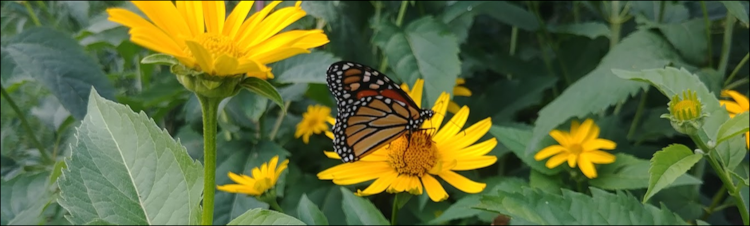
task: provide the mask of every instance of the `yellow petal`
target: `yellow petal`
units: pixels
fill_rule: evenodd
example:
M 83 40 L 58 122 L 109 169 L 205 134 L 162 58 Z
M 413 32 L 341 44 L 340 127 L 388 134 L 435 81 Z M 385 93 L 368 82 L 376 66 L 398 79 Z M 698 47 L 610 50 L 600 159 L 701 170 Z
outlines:
M 200 67 L 200 71 L 209 72 L 214 71 L 213 64 L 213 60 L 209 52 L 201 45 L 196 42 L 189 40 L 185 41 L 188 47 L 191 51 L 197 62 Z
M 594 164 L 590 161 L 586 155 L 581 155 L 583 156 L 579 156 L 578 163 L 580 169 L 587 178 L 592 179 L 597 177 L 597 173 Z
M 423 92 L 424 80 L 422 79 L 417 79 L 417 80 L 411 90 L 412 91 L 408 93 L 410 97 L 414 100 L 417 105 L 421 108 L 422 96 Z
M 452 170 L 457 171 L 470 170 L 482 168 L 489 166 L 493 164 L 497 161 L 497 157 L 495 156 L 478 156 L 480 157 L 475 157 L 463 159 L 458 160 L 456 166 L 452 168 Z
M 560 145 L 552 145 L 550 146 L 545 148 L 541 150 L 535 154 L 534 159 L 537 161 L 548 158 L 549 157 L 557 154 L 566 150 L 566 148 Z
M 188 28 L 187 24 L 178 11 L 175 5 L 170 1 L 132 1 L 133 4 L 139 9 L 158 27 L 166 32 L 171 37 L 189 36 L 193 33 Z
M 458 78 L 457 77 L 456 82 L 457 87 L 458 85 L 462 85 L 466 83 L 465 79 L 463 78 Z
M 560 145 L 565 146 L 569 146 L 571 141 L 570 140 L 570 135 L 566 132 L 558 130 L 552 130 L 549 134 L 552 138 L 556 140 Z
M 258 191 L 251 187 L 240 185 L 234 184 L 231 184 L 227 185 L 223 185 L 217 186 L 217 190 L 233 193 L 242 193 L 255 196 L 262 194 Z
M 725 106 L 727 111 L 731 113 L 737 114 L 738 113 L 743 112 L 743 110 L 740 105 L 734 102 L 725 100 L 719 100 L 720 104 L 720 105 Z
M 277 33 L 294 22 L 306 15 L 306 12 L 300 8 L 296 7 L 286 7 L 276 11 L 263 20 L 258 26 L 256 26 L 251 37 L 247 40 L 246 44 L 252 46 L 256 45 L 264 41 Z
M 577 130 L 571 130 L 571 135 L 574 137 L 573 140 L 576 143 L 582 143 L 587 136 L 588 136 L 589 132 L 594 124 L 593 120 L 589 119 L 586 119 L 578 128 Z
M 551 169 L 556 167 L 560 165 L 564 162 L 567 161 L 569 153 L 565 152 L 562 152 L 554 156 L 548 160 L 547 161 L 545 165 L 546 167 Z
M 232 172 L 228 172 L 228 177 L 233 181 L 236 183 L 248 186 L 252 186 L 255 182 L 255 180 L 251 178 L 247 177 L 242 177 Z
M 252 8 L 254 1 L 240 1 L 235 7 L 226 20 L 223 30 L 223 34 L 229 37 L 235 37 L 239 29 L 247 16 L 247 15 Z
M 584 143 L 583 142 L 582 147 L 584 151 L 593 150 L 597 150 L 602 149 L 607 150 L 611 150 L 616 148 L 616 143 L 610 140 L 604 139 L 596 139 Z
M 585 158 L 590 160 L 589 161 L 596 164 L 607 164 L 612 163 L 616 160 L 616 156 L 604 151 L 589 151 L 581 154 L 581 155 L 585 155 Z
M 276 170 L 275 172 L 274 179 L 278 179 L 285 169 L 288 167 L 289 159 L 287 159 L 283 161 Z
M 330 123 L 329 124 L 333 126 L 334 124 L 335 126 L 335 118 L 329 116 L 326 118 L 326 122 Z
M 460 130 L 464 125 L 468 117 L 470 111 L 468 107 L 464 106 L 441 128 L 433 138 L 434 141 L 438 142 L 442 142 L 445 140 L 455 136 Z
M 462 158 L 475 157 L 482 156 L 490 152 L 497 144 L 497 139 L 493 137 L 493 138 L 484 141 L 480 143 L 469 146 L 458 151 L 451 155 L 455 158 Z
M 429 125 L 434 128 L 440 128 L 446 112 L 449 101 L 450 95 L 445 92 L 442 92 L 436 101 L 432 109 L 436 113 L 433 117 L 423 124 L 422 128 L 426 128 L 425 126 Z M 417 84 L 424 80 L 418 79 Z M 418 100 L 414 99 L 417 104 L 420 104 L 420 102 L 416 102 Z
M 349 185 L 363 182 L 372 180 L 380 177 L 387 173 L 396 172 L 391 168 L 384 161 L 376 166 L 371 167 L 367 168 L 360 168 L 360 170 L 352 171 L 338 172 L 336 175 L 335 173 L 333 182 L 340 185 Z
M 223 54 L 218 57 L 214 63 L 214 73 L 218 75 L 234 75 L 234 71 L 237 67 L 238 66 L 238 62 L 236 58 L 229 56 L 225 54 Z
M 390 173 L 389 173 L 382 176 L 376 180 L 369 186 L 363 191 L 358 191 L 357 194 L 360 195 L 368 195 L 377 194 L 382 192 L 392 184 L 398 175 L 398 173 L 394 172 Z
M 586 137 L 584 138 L 583 143 L 596 139 L 599 135 L 600 133 L 600 129 L 597 124 L 593 124 Z
M 177 57 L 182 57 L 186 55 L 180 47 L 180 45 L 164 33 L 155 29 L 150 28 L 146 27 L 139 27 L 130 29 L 131 38 L 132 42 L 157 52 L 163 53 Z
M 463 176 L 452 171 L 443 171 L 439 176 L 447 182 L 458 189 L 466 193 L 474 194 L 482 191 L 486 186 L 486 184 L 482 183 L 475 182 Z
M 569 154 L 567 160 L 567 161 L 569 165 L 569 167 L 574 168 L 575 168 L 576 164 L 576 161 L 578 157 L 578 155 L 574 154 Z
M 202 2 L 198 1 L 176 1 L 176 7 L 179 12 L 185 19 L 186 24 L 191 33 L 191 37 L 195 37 L 199 35 L 204 33 L 205 29 L 204 26 L 203 13 L 203 9 Z
M 580 125 L 581 124 L 577 121 L 579 120 L 572 120 L 571 123 L 571 127 L 570 132 L 571 136 L 574 136 L 575 135 L 575 131 L 577 131 L 579 129 Z
M 431 200 L 435 202 L 438 202 L 446 200 L 449 196 L 441 185 L 432 175 L 427 174 L 422 177 L 422 182 L 427 193 Z
M 279 158 L 277 154 L 276 156 L 272 157 L 268 163 L 268 172 L 271 174 L 275 174 L 278 163 Z
M 266 17 L 277 5 L 281 3 L 281 1 L 273 1 L 266 6 L 261 10 L 255 13 L 243 23 L 234 39 L 235 40 L 239 40 L 238 43 L 248 43 L 248 39 L 250 39 L 252 35 L 251 34 L 255 35 L 255 31 L 258 26 Z M 250 47 L 249 45 L 246 47 Z
M 478 122 L 451 138 L 444 142 L 444 145 L 459 148 L 463 148 L 475 142 L 485 135 L 489 130 L 491 128 L 492 124 L 491 118 L 486 118 Z M 461 134 L 466 134 L 462 137 Z
M 452 112 L 450 113 L 456 114 L 460 109 L 459 105 L 453 101 L 450 101 L 448 107 L 448 112 Z
M 253 58 L 257 58 L 262 55 L 280 48 L 288 48 L 295 47 L 294 44 L 298 41 L 314 35 L 321 34 L 325 37 L 322 30 L 316 30 L 293 30 L 284 32 L 274 36 L 264 41 L 257 45 L 252 46 L 245 51 Z
M 747 97 L 746 97 L 738 92 L 737 92 L 733 90 L 725 90 L 726 93 L 734 99 L 736 103 L 740 106 L 740 108 L 744 110 L 744 111 L 748 111 L 749 108 L 750 110 L 750 102 Z
M 456 86 L 453 88 L 453 92 L 454 96 L 464 96 L 468 97 L 472 95 L 472 93 L 468 88 L 461 86 Z
M 204 15 L 206 30 L 207 33 L 217 34 L 221 34 L 224 26 L 226 10 L 225 8 L 224 1 L 203 1 Z
M 332 179 L 340 177 L 344 177 L 354 175 L 358 175 L 362 172 L 366 172 L 372 168 L 381 168 L 384 164 L 387 166 L 387 162 L 363 162 L 359 161 L 359 162 L 341 164 L 327 169 L 317 174 L 318 178 L 323 180 L 328 179 Z

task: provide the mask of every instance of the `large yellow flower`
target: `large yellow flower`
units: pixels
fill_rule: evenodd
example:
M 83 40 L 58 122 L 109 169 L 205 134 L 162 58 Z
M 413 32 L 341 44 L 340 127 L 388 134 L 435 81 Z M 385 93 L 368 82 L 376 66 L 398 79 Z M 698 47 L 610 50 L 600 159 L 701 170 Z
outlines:
M 724 97 L 730 97 L 735 101 L 724 100 L 720 100 L 720 105 L 725 106 L 731 118 L 732 118 L 737 114 L 744 112 L 750 111 L 750 102 L 747 97 L 733 90 L 723 90 L 721 94 Z M 750 131 L 745 133 L 747 147 L 750 148 Z
M 432 200 L 438 202 L 447 199 L 448 195 L 435 176 L 438 176 L 453 186 L 464 192 L 471 193 L 481 192 L 487 184 L 475 182 L 455 172 L 482 168 L 497 162 L 496 156 L 485 155 L 496 146 L 497 140 L 493 138 L 474 145 L 490 129 L 491 119 L 487 118 L 460 132 L 467 119 L 469 112 L 469 108 L 464 106 L 440 129 L 446 110 L 449 97 L 448 93 L 442 93 L 432 110 L 436 112 L 432 119 L 425 121 L 422 126 L 423 130 L 412 133 L 409 140 L 405 134 L 383 148 L 374 151 L 357 162 L 345 163 L 326 169 L 318 174 L 319 179 L 330 180 L 339 185 L 348 185 L 375 180 L 371 185 L 364 190 L 358 190 L 356 194 L 362 196 L 377 194 L 386 191 L 393 193 L 408 191 L 412 194 L 422 194 L 423 186 Z M 417 104 L 421 104 L 421 99 L 424 81 L 419 79 L 410 95 Z M 324 152 L 329 158 L 341 159 L 335 152 Z M 332 133 L 326 131 L 326 135 L 333 139 Z
M 253 5 L 253 1 L 240 1 L 227 18 L 224 1 L 177 1 L 176 5 L 169 1 L 133 1 L 134 5 L 148 17 L 148 21 L 137 14 L 121 8 L 113 8 L 107 9 L 110 21 L 119 23 L 130 28 L 131 40 L 135 43 L 151 50 L 173 56 L 187 67 L 214 75 L 223 76 L 245 74 L 263 79 L 273 78 L 272 70 L 265 65 L 302 53 L 309 53 L 308 49 L 326 44 L 329 40 L 322 30 L 292 30 L 277 34 L 284 28 L 306 15 L 299 2 L 293 7 L 287 7 L 271 12 L 281 1 L 273 2 L 245 20 Z
M 468 97 L 472 95 L 472 91 L 467 88 L 463 86 L 460 86 L 466 83 L 465 79 L 461 78 L 457 78 L 456 80 L 456 84 L 453 89 L 453 95 L 456 96 L 464 96 Z M 449 103 L 447 110 L 452 113 L 455 114 L 460 110 L 460 108 L 458 104 L 452 100 Z M 404 91 L 409 92 L 409 87 L 405 84 L 407 83 L 402 83 L 401 87 Z
M 251 170 L 252 174 L 252 178 L 246 175 L 240 175 L 230 172 L 228 174 L 229 178 L 239 184 L 232 184 L 217 186 L 217 190 L 233 193 L 242 193 L 253 196 L 260 196 L 269 189 L 273 188 L 281 174 L 287 167 L 289 160 L 285 160 L 277 167 L 279 156 L 274 156 L 269 163 L 263 163 L 260 168 L 256 167 Z
M 305 144 L 309 143 L 309 137 L 313 134 L 319 134 L 326 131 L 329 131 L 329 128 L 326 122 L 333 124 L 336 120 L 330 116 L 331 109 L 325 106 L 319 105 L 315 105 L 313 106 L 308 106 L 308 110 L 303 114 L 303 118 L 297 125 L 295 134 L 295 138 L 302 137 Z
M 534 157 L 537 161 L 553 156 L 546 163 L 547 168 L 553 168 L 558 166 L 567 161 L 571 168 L 578 166 L 585 176 L 591 179 L 598 177 L 594 164 L 608 164 L 615 161 L 615 156 L 607 152 L 602 151 L 599 149 L 608 150 L 613 150 L 617 144 L 610 140 L 598 138 L 600 130 L 598 126 L 590 119 L 586 119 L 582 124 L 574 120 L 571 125 L 570 133 L 564 131 L 556 130 L 551 131 L 549 135 L 555 139 L 559 144 L 547 147 L 539 151 Z

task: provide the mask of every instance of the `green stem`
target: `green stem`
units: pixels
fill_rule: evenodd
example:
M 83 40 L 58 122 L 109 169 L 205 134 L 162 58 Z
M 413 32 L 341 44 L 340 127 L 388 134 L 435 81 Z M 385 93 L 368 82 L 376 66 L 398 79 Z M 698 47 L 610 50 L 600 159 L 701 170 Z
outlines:
M 394 197 L 392 210 L 391 221 L 391 225 L 396 225 L 397 221 L 397 215 L 399 208 L 398 204 L 399 202 L 398 198 L 399 196 L 398 194 L 394 194 Z
M 284 117 L 284 111 L 279 111 L 279 114 L 277 119 L 272 130 L 269 135 L 270 140 L 274 140 L 277 133 L 280 127 Z M 286 101 L 284 109 L 288 109 L 289 105 L 290 105 L 290 101 Z
M 735 17 L 731 15 L 728 15 L 726 21 L 722 46 L 720 61 L 718 67 L 718 71 L 721 75 L 725 75 L 730 51 L 731 51 L 730 47 L 732 40 L 733 27 L 736 21 Z
M 560 67 L 565 83 L 569 86 L 572 82 L 569 77 L 567 71 L 567 65 L 563 62 L 561 57 L 559 57 L 559 50 L 554 42 L 540 13 L 539 12 L 539 3 L 534 3 L 532 9 L 538 20 L 541 31 L 545 38 L 546 43 L 550 46 L 550 48 L 557 57 L 555 57 Z
M 646 101 L 648 92 L 648 90 L 645 90 L 642 94 L 641 92 L 641 97 L 639 105 L 637 108 L 633 121 L 632 120 L 631 125 L 627 135 L 627 140 L 631 140 L 639 123 L 642 116 Z
M 54 161 L 49 155 L 42 144 L 37 140 L 34 132 L 36 131 L 32 129 L 25 116 L 23 113 L 10 96 L 1 84 L 0 89 L 2 95 L 7 101 L 10 106 L 18 116 L 23 127 L 28 136 L 32 143 L 37 148 L 40 153 L 40 155 L 45 163 L 53 163 Z
M 278 203 L 275 198 L 269 200 L 269 204 L 272 209 L 282 213 L 284 212 L 283 210 Z
M 36 14 L 31 7 L 29 1 L 21 1 L 24 3 L 22 3 L 25 7 L 29 15 L 36 26 L 41 26 L 41 24 Z
M 665 6 L 666 2 L 667 1 L 661 1 L 660 4 L 660 11 L 658 16 L 657 23 L 661 23 L 663 20 L 664 13 L 666 5 Z
M 724 83 L 724 87 L 726 87 L 732 80 L 736 75 L 738 72 L 747 62 L 750 55 L 750 53 L 747 53 L 739 63 L 734 69 L 727 79 L 726 79 Z
M 610 21 L 611 29 L 610 27 L 611 32 L 610 43 L 610 52 L 619 42 L 620 35 L 621 29 L 621 23 L 622 23 L 621 19 L 619 15 L 620 9 L 619 5 L 619 1 L 612 1 L 611 4 Z
M 716 211 L 715 209 L 720 203 L 724 198 L 727 193 L 726 187 L 722 186 L 718 192 L 716 193 L 712 199 L 712 202 L 709 207 L 706 208 L 705 212 L 701 217 L 702 221 L 706 221 L 707 219 L 712 213 Z
M 514 56 L 516 51 L 517 45 L 518 32 L 518 28 L 515 26 L 512 27 L 511 37 L 509 54 L 510 56 Z M 507 76 L 508 79 L 512 79 L 512 75 L 510 72 Z
M 708 16 L 707 8 L 705 2 L 706 1 L 701 1 L 701 6 L 703 14 L 703 18 L 705 23 L 706 28 L 707 44 L 708 62 L 708 66 L 709 68 L 713 68 L 713 56 L 711 36 L 711 22 Z
M 400 28 L 403 22 L 403 18 L 405 14 L 406 9 L 408 4 L 408 1 L 402 1 L 401 7 L 400 7 L 396 22 L 396 26 Z
M 202 225 L 213 225 L 214 198 L 215 191 L 216 151 L 217 118 L 218 105 L 221 101 L 221 98 L 207 97 L 196 93 L 196 95 L 201 103 L 203 123 L 204 149 L 204 182 L 203 205 L 203 210 Z
M 750 82 L 750 79 L 746 78 L 742 78 L 724 87 L 724 89 L 730 90 L 745 84 L 746 83 Z

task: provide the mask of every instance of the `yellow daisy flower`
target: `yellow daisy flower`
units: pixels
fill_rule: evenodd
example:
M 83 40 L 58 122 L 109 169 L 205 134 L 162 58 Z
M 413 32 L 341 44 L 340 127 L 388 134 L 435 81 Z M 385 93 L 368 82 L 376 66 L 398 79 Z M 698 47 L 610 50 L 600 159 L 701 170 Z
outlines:
M 744 112 L 750 111 L 750 102 L 747 97 L 733 90 L 722 90 L 721 97 L 730 97 L 735 101 L 725 100 L 720 100 L 720 105 L 725 106 L 731 118 L 732 118 L 737 114 Z M 747 147 L 750 148 L 750 131 L 745 133 Z
M 131 41 L 148 49 L 173 56 L 186 66 L 192 69 L 219 76 L 245 74 L 263 79 L 273 78 L 272 70 L 265 65 L 303 53 L 309 53 L 308 49 L 320 46 L 330 42 L 322 30 L 292 30 L 276 34 L 294 22 L 306 15 L 299 2 L 293 7 L 287 7 L 271 12 L 281 1 L 273 2 L 248 18 L 246 18 L 253 5 L 253 1 L 241 1 L 227 17 L 224 1 L 177 1 L 176 5 L 170 1 L 133 1 L 133 4 L 147 16 L 148 21 L 137 14 L 122 8 L 108 8 L 109 20 L 130 27 Z
M 423 186 L 431 200 L 438 202 L 447 199 L 448 195 L 435 176 L 439 177 L 460 190 L 467 193 L 479 193 L 485 188 L 487 184 L 475 182 L 455 172 L 481 168 L 491 165 L 497 161 L 497 157 L 486 155 L 497 145 L 495 137 L 477 144 L 473 144 L 487 133 L 491 125 L 491 119 L 487 118 L 460 132 L 469 114 L 469 108 L 464 106 L 440 129 L 446 110 L 448 101 L 450 96 L 446 93 L 442 93 L 436 101 L 433 110 L 437 113 L 431 119 L 424 122 L 420 131 L 412 133 L 410 139 L 405 135 L 398 138 L 386 146 L 364 157 L 357 162 L 345 163 L 332 167 L 321 172 L 317 175 L 320 180 L 331 180 L 338 185 L 348 185 L 375 180 L 371 185 L 364 190 L 358 190 L 356 194 L 362 196 L 377 194 L 386 191 L 390 193 L 407 192 L 417 195 L 422 194 Z M 409 94 L 418 105 L 420 105 L 424 81 L 420 79 L 416 82 L 414 89 Z M 341 159 L 335 152 L 324 152 L 328 157 L 334 159 Z M 327 137 L 333 139 L 332 132 L 326 132 Z
M 464 84 L 465 84 L 465 79 L 461 78 L 457 78 L 456 80 L 456 84 L 453 89 L 453 95 L 456 96 L 464 96 L 468 97 L 472 95 L 472 94 L 471 90 L 470 90 L 464 86 L 460 86 Z M 449 103 L 448 108 L 447 110 L 453 114 L 456 114 L 460 109 L 459 105 L 455 102 L 452 99 Z M 402 83 L 401 87 L 405 92 L 409 92 L 409 87 L 405 84 L 407 83 Z
M 546 163 L 546 167 L 553 168 L 558 166 L 567 161 L 570 167 L 575 168 L 577 164 L 583 174 L 590 179 L 597 178 L 597 173 L 594 164 L 608 164 L 615 161 L 615 156 L 607 152 L 602 151 L 599 149 L 608 150 L 613 150 L 617 144 L 610 140 L 598 138 L 600 129 L 591 119 L 587 119 L 581 124 L 574 120 L 571 125 L 570 133 L 558 130 L 553 130 L 548 134 L 560 144 L 547 147 L 539 151 L 534 157 L 537 161 L 553 156 Z
M 298 123 L 296 127 L 295 138 L 298 138 L 302 136 L 304 143 L 309 143 L 309 137 L 313 134 L 319 134 L 326 131 L 329 131 L 329 127 L 326 123 L 327 121 L 333 124 L 336 120 L 330 116 L 331 109 L 325 106 L 319 105 L 315 105 L 313 106 L 308 106 L 308 110 L 303 115 L 302 120 Z
M 282 172 L 286 169 L 289 161 L 288 159 L 283 161 L 277 168 L 277 164 L 280 157 L 274 156 L 269 163 L 263 163 L 260 168 L 256 167 L 251 170 L 252 174 L 252 178 L 246 175 L 240 175 L 230 172 L 228 174 L 229 178 L 239 184 L 232 184 L 217 186 L 217 189 L 221 191 L 233 193 L 242 193 L 253 196 L 260 196 L 269 189 L 273 188 Z

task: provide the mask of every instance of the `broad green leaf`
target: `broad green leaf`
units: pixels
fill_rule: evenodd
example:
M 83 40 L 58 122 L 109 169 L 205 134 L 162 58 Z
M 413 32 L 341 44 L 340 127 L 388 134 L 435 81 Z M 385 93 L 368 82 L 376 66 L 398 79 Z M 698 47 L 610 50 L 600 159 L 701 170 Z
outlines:
M 544 92 L 556 84 L 559 78 L 548 76 L 531 76 L 523 75 L 519 78 L 510 80 L 505 80 L 498 82 L 498 86 L 494 86 L 489 90 L 485 90 L 489 95 L 477 97 L 477 98 L 486 97 L 483 103 L 494 102 L 490 109 L 495 108 L 496 110 L 498 105 L 503 107 L 492 116 L 493 123 L 505 122 L 512 121 L 516 113 L 524 108 L 538 104 L 542 101 Z M 500 96 L 505 98 L 496 98 Z
M 386 225 L 391 224 L 383 215 L 369 200 L 355 195 L 350 191 L 343 187 L 340 187 L 340 192 L 343 194 L 342 205 L 346 218 L 346 222 L 350 225 Z
M 309 225 L 328 225 L 328 221 L 324 214 L 320 210 L 313 202 L 309 200 L 305 194 L 303 194 L 299 202 L 297 209 L 297 214 L 300 220 L 304 222 Z
M 295 218 L 279 212 L 263 209 L 258 208 L 249 210 L 243 214 L 229 222 L 227 225 L 306 225 L 305 223 Z
M 430 107 L 442 92 L 452 93 L 456 78 L 460 72 L 460 62 L 458 56 L 459 48 L 454 35 L 444 33 L 444 25 L 431 17 L 427 16 L 412 22 L 402 31 L 391 36 L 386 45 L 384 52 L 388 59 L 389 66 L 399 78 L 411 86 L 420 78 L 425 80 L 424 85 L 425 95 L 423 99 L 423 108 Z
M 253 77 L 249 77 L 242 80 L 241 86 L 255 93 L 270 99 L 280 107 L 282 111 L 285 111 L 283 101 L 279 93 L 276 88 L 266 81 L 258 78 Z
M 680 176 L 684 174 L 704 156 L 697 153 L 693 153 L 689 148 L 681 144 L 673 144 L 655 153 L 653 158 L 651 160 L 651 166 L 649 170 L 650 177 L 648 189 L 643 200 L 645 202 L 655 194 L 672 183 Z
M 275 81 L 281 83 L 315 83 L 326 84 L 326 71 L 329 65 L 341 60 L 340 58 L 336 57 L 329 53 L 320 51 L 316 51 L 309 54 L 301 54 L 279 62 L 272 65 L 272 67 L 276 76 Z
M 492 180 L 487 182 L 487 189 L 483 190 L 480 194 L 470 194 L 461 198 L 444 211 L 441 215 L 436 218 L 430 220 L 430 224 L 439 224 L 442 222 L 446 222 L 457 219 L 469 218 L 486 212 L 472 207 L 480 204 L 481 195 L 495 194 L 502 189 L 507 191 L 511 191 L 528 185 L 526 182 L 519 178 L 513 177 L 503 177 L 498 180 Z
M 534 160 L 534 156 L 538 150 L 535 150 L 531 153 L 524 152 L 524 149 L 531 137 L 532 133 L 528 130 L 509 127 L 501 127 L 493 125 L 489 132 L 497 138 L 500 143 L 512 151 L 520 159 L 527 165 L 528 165 L 534 170 L 546 175 L 554 175 L 562 169 L 558 167 L 550 169 L 545 166 L 546 160 L 538 161 Z
M 157 53 L 144 57 L 143 60 L 142 58 L 140 63 L 147 64 L 155 64 L 168 65 L 172 65 L 179 64 L 179 61 L 174 57 L 173 56 L 161 53 Z
M 495 195 L 484 195 L 481 200 L 481 204 L 475 208 L 482 209 L 511 216 L 511 224 L 562 225 L 684 225 L 688 225 L 681 218 L 664 207 L 660 209 L 649 204 L 642 204 L 633 196 L 620 191 L 614 194 L 591 187 L 592 196 L 563 189 L 562 195 L 548 193 L 541 190 L 525 187 L 512 191 L 500 191 Z
M 95 219 L 86 223 L 85 225 L 116 225 L 108 221 L 98 218 Z
M 725 171 L 726 170 L 731 171 L 741 163 L 748 152 L 746 142 L 744 137 L 740 136 L 729 137 L 725 142 L 720 143 L 716 146 L 715 151 L 710 153 L 716 159 L 717 159 L 723 163 L 722 165 L 726 167 Z
M 248 142 L 236 141 L 218 142 L 217 147 L 218 152 L 217 157 L 216 180 L 216 185 L 236 184 L 237 182 L 231 180 L 228 176 L 228 171 L 237 174 L 252 175 L 252 169 L 270 161 L 273 156 L 279 155 L 279 164 L 289 156 L 289 152 L 272 142 L 264 140 L 257 144 L 253 145 Z M 225 224 L 249 210 L 257 208 L 268 208 L 268 204 L 260 201 L 251 196 L 239 193 L 230 193 L 216 190 L 215 203 L 214 224 L 220 225 Z M 282 175 L 279 181 L 283 181 L 284 173 Z
M 704 212 L 704 207 L 701 201 L 701 195 L 699 189 L 696 189 L 696 186 L 675 186 L 673 187 L 667 188 L 656 194 L 651 198 L 649 203 L 654 204 L 663 203 L 671 210 L 682 217 L 685 220 L 692 220 L 699 219 Z
M 601 22 L 582 22 L 584 23 L 570 24 L 565 24 L 554 26 L 549 27 L 550 32 L 559 33 L 571 34 L 576 35 L 585 36 L 591 39 L 594 39 L 600 36 L 610 38 L 611 32 L 608 26 Z
M 72 224 L 85 224 L 97 218 L 116 224 L 195 224 L 199 222 L 203 175 L 203 169 L 200 163 L 191 159 L 182 145 L 171 138 L 168 132 L 160 128 L 142 112 L 138 114 L 133 112 L 126 106 L 104 99 L 92 89 L 88 105 L 88 113 L 77 130 L 76 140 L 70 145 L 72 154 L 70 159 L 66 160 L 67 167 L 58 181 L 61 192 L 58 203 L 71 213 L 68 219 Z
M 91 87 L 95 87 L 106 99 L 114 99 L 115 89 L 102 70 L 97 62 L 86 53 L 80 45 L 67 34 L 59 32 L 47 27 L 39 27 L 26 30 L 10 39 L 2 48 L 3 61 L 2 59 L 3 76 L 23 77 L 32 78 L 45 86 L 76 119 L 82 119 L 86 113 L 86 106 Z M 11 72 L 6 75 L 5 71 Z
M 716 140 L 716 132 L 721 124 L 728 119 L 728 115 L 724 109 L 719 106 L 719 101 L 703 84 L 697 76 L 684 69 L 678 69 L 671 67 L 667 67 L 663 69 L 650 69 L 639 71 L 627 71 L 616 69 L 611 71 L 621 78 L 646 82 L 657 88 L 661 93 L 670 98 L 676 95 L 682 95 L 682 92 L 689 89 L 696 92 L 700 101 L 704 106 L 703 111 L 709 115 L 704 121 L 702 129 L 706 136 L 711 140 Z
M 734 136 L 739 135 L 749 130 L 749 126 L 750 122 L 747 111 L 739 114 L 722 124 L 717 132 L 716 138 L 717 138 L 716 144 L 719 144 L 724 141 Z
M 439 16 L 439 20 L 446 24 L 451 32 L 454 34 L 459 44 L 463 44 L 468 35 L 468 32 L 472 25 L 478 10 L 474 10 L 488 2 L 480 1 L 458 1 L 446 7 L 442 14 Z
M 269 107 L 267 98 L 252 92 L 240 92 L 231 98 L 223 110 L 233 119 L 231 123 L 244 127 L 251 128 L 256 125 L 254 124 L 259 122 L 261 116 L 265 114 L 268 107 Z
M 0 215 L 3 220 L 0 220 L 3 224 L 14 225 L 37 225 L 41 224 L 46 220 L 41 215 L 45 207 L 52 199 L 52 194 L 49 188 L 50 183 L 48 182 L 49 172 L 42 172 L 38 173 L 22 173 L 7 181 L 3 180 L 0 184 L 0 204 Z
M 659 29 L 664 35 L 688 62 L 699 65 L 706 61 L 707 54 L 707 47 L 706 26 L 703 18 L 697 18 L 685 22 L 674 24 L 663 24 L 659 25 Z
M 559 193 L 561 188 L 563 187 L 563 183 L 560 177 L 555 175 L 551 176 L 540 173 L 532 169 L 530 173 L 529 179 L 529 183 L 530 187 L 534 188 L 538 188 L 543 190 L 549 193 Z
M 616 162 L 609 164 L 601 165 L 598 169 L 598 177 L 590 180 L 589 183 L 593 186 L 603 189 L 610 190 L 626 190 L 648 188 L 649 184 L 649 174 L 648 170 L 650 164 L 649 160 L 636 158 L 634 156 L 622 153 L 616 153 Z M 684 185 L 701 184 L 701 180 L 688 174 L 683 174 L 672 183 L 666 186 L 671 187 Z
M 514 26 L 527 31 L 536 31 L 539 27 L 539 23 L 534 14 L 528 11 L 523 7 L 508 1 L 491 1 L 483 4 L 475 9 L 478 13 L 487 15 L 499 21 L 509 25 Z
M 628 3 L 631 7 L 631 15 L 636 15 L 637 17 L 641 15 L 645 16 L 645 19 L 655 22 L 659 22 L 659 18 L 661 18 L 660 23 L 680 23 L 690 18 L 690 12 L 684 3 L 672 2 L 665 2 L 665 5 L 658 1 L 633 1 Z M 610 15 L 608 11 L 605 15 Z M 662 5 L 664 5 L 664 9 L 662 9 Z M 609 6 L 604 9 L 607 10 Z
M 748 13 L 746 10 L 747 6 L 743 5 L 741 1 L 721 1 L 730 13 L 740 21 L 743 23 L 746 28 L 750 25 L 748 17 Z
M 596 68 L 571 85 L 555 99 L 539 111 L 539 116 L 535 124 L 532 138 L 526 148 L 526 152 L 530 153 L 539 149 L 539 143 L 553 129 L 562 123 L 573 117 L 581 118 L 593 112 L 598 112 L 625 100 L 647 86 L 636 82 L 622 81 L 612 73 L 612 68 L 634 69 L 660 68 L 674 61 L 679 61 L 676 53 L 665 40 L 653 32 L 644 30 L 639 30 L 626 37 L 607 54 Z

